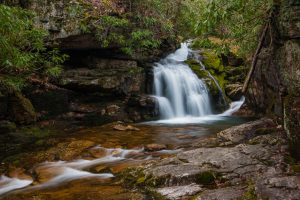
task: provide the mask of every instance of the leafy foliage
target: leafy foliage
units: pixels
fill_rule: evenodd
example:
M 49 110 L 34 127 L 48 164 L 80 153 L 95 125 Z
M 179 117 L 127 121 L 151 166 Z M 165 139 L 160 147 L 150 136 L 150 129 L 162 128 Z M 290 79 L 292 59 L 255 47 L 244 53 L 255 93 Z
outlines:
M 202 0 L 184 0 L 186 12 L 189 17 L 194 36 L 199 36 L 205 39 L 209 36 L 215 36 L 223 39 L 223 46 L 228 49 L 229 44 L 234 44 L 240 46 L 240 54 L 246 55 L 248 53 L 253 51 L 256 46 L 259 33 L 268 16 L 268 11 L 271 7 L 273 2 L 272 0 L 252 0 L 248 1 L 240 0 L 234 0 L 230 1 L 226 0 L 210 0 L 206 1 Z
M 180 11 L 176 7 L 178 1 L 173 1 L 169 0 L 165 1 L 155 0 L 131 0 L 119 2 L 119 7 L 115 0 L 102 2 L 102 4 L 97 1 L 76 0 L 71 3 L 67 9 L 69 16 L 80 20 L 80 28 L 83 32 L 92 33 L 96 32 L 95 35 L 98 40 L 101 44 L 103 48 L 114 47 L 118 47 L 122 49 L 122 51 L 128 54 L 133 54 L 137 52 L 152 52 L 152 50 L 157 49 L 165 40 L 174 40 L 176 37 L 175 25 L 176 13 Z
M 61 64 L 66 60 L 66 56 L 60 54 L 58 50 L 47 51 L 44 42 L 44 40 L 47 35 L 46 31 L 34 27 L 33 20 L 34 15 L 33 13 L 17 7 L 10 7 L 0 4 L 0 50 L 0 78 L 5 82 L 19 89 L 24 85 L 26 78 L 36 73 L 51 76 L 58 76 L 61 70 Z

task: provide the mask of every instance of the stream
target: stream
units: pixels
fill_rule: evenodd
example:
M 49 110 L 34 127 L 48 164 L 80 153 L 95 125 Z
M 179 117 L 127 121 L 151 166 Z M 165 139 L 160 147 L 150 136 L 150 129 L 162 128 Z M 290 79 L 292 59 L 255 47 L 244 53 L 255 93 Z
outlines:
M 16 172 L 9 176 L 1 176 L 0 181 L 0 199 L 126 199 L 142 199 L 145 194 L 122 187 L 119 177 L 120 173 L 130 167 L 134 167 L 153 160 L 158 160 L 172 156 L 177 153 L 193 147 L 197 140 L 208 137 L 234 125 L 238 125 L 247 121 L 247 119 L 231 116 L 234 112 L 238 111 L 244 102 L 244 97 L 239 101 L 231 103 L 230 107 L 227 111 L 217 114 L 212 111 L 209 98 L 209 92 L 204 82 L 198 78 L 184 62 L 187 58 L 190 51 L 187 44 L 182 44 L 180 49 L 154 65 L 154 97 L 157 99 L 161 120 L 132 125 L 139 130 L 133 131 L 115 131 L 112 124 L 97 127 L 87 128 L 86 127 L 58 139 L 70 145 L 82 140 L 86 146 L 80 153 L 68 159 L 55 158 L 41 163 L 35 163 L 33 157 L 31 169 L 21 172 Z M 44 153 L 49 156 L 55 147 L 50 150 L 46 149 Z M 61 154 L 69 154 L 62 150 Z M 78 142 L 79 147 L 85 146 Z M 33 156 L 39 156 L 33 151 Z

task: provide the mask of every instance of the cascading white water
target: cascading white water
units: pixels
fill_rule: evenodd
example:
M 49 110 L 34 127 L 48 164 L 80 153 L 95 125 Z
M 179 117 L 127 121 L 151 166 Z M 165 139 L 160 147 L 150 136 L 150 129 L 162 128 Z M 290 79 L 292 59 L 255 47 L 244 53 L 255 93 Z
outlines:
M 210 104 L 208 91 L 206 86 L 204 82 L 198 78 L 184 61 L 186 61 L 188 57 L 189 51 L 188 44 L 184 43 L 180 47 L 175 53 L 171 54 L 166 58 L 157 63 L 154 68 L 154 91 L 156 99 L 157 99 L 160 113 L 162 119 L 179 118 L 189 116 L 198 117 L 208 115 L 212 113 Z

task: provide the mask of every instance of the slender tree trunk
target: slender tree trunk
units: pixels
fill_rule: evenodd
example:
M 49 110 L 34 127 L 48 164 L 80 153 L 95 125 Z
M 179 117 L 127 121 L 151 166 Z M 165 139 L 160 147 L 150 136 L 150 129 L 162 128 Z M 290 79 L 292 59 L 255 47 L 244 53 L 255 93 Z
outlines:
M 247 91 L 252 77 L 255 70 L 256 64 L 257 64 L 258 56 L 263 46 L 263 44 L 265 40 L 267 32 L 270 26 L 270 25 L 269 21 L 265 26 L 262 34 L 260 38 L 260 40 L 258 46 L 254 55 L 250 70 L 246 78 L 243 87 L 242 92 L 244 95 Z

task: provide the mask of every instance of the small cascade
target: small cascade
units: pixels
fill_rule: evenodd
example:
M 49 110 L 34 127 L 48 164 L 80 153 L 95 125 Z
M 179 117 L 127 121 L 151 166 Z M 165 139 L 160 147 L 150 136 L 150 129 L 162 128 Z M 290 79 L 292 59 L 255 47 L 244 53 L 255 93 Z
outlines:
M 24 188 L 30 185 L 33 181 L 31 180 L 23 180 L 16 178 L 10 178 L 5 176 L 1 176 L 0 179 L 0 197 L 1 195 L 13 190 Z
M 33 185 L 33 180 L 26 180 L 20 179 L 16 177 L 12 178 L 5 176 L 0 176 L 0 197 L 12 191 L 20 189 L 29 190 L 40 189 L 52 187 L 56 187 L 62 184 L 67 183 L 71 181 L 82 179 L 97 179 L 100 181 L 107 181 L 115 176 L 111 173 L 94 173 L 90 170 L 98 166 L 110 166 L 119 163 L 124 163 L 134 161 L 142 162 L 150 159 L 154 159 L 151 153 L 144 150 L 144 148 L 134 149 L 109 148 L 105 148 L 99 145 L 90 149 L 96 152 L 101 152 L 100 157 L 95 159 L 88 160 L 84 159 L 75 160 L 71 161 L 64 161 L 48 162 L 42 163 L 36 166 L 32 169 L 33 171 L 40 172 L 47 175 L 48 180 L 44 180 L 38 184 Z M 169 155 L 177 153 L 181 151 L 181 149 L 174 150 L 165 150 L 151 152 L 156 155 Z
M 198 51 L 191 51 L 194 59 L 196 60 L 199 65 L 202 71 L 203 70 L 207 72 L 209 77 L 213 80 L 217 87 L 219 92 L 220 97 L 222 98 L 221 100 L 222 102 L 220 103 L 224 103 L 226 106 L 226 101 L 224 96 L 223 93 L 222 89 L 219 83 L 215 78 L 215 77 L 211 75 L 211 74 L 208 70 L 207 71 L 205 66 L 201 60 L 201 56 L 200 56 Z
M 166 57 L 166 58 L 155 64 L 154 71 L 154 90 L 155 96 L 157 100 L 160 113 L 162 119 L 180 118 L 188 116 L 198 117 L 212 114 L 208 90 L 204 82 L 198 78 L 184 61 L 186 61 L 188 57 L 189 51 L 188 44 L 183 43 L 180 49 Z
M 230 105 L 230 108 L 220 115 L 225 116 L 230 116 L 234 113 L 236 112 L 241 108 L 245 101 L 245 97 L 243 95 L 239 101 L 232 102 Z

